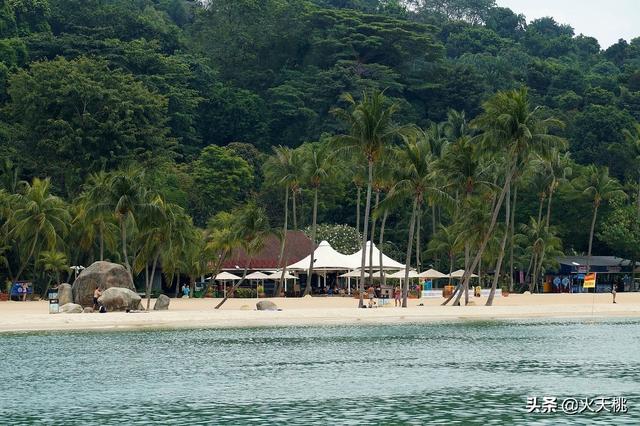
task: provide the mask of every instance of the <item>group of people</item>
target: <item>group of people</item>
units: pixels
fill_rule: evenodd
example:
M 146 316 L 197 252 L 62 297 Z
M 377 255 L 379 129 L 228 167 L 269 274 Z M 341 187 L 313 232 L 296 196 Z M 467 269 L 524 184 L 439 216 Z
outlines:
M 379 287 L 375 288 L 371 285 L 366 291 L 368 299 L 368 307 L 373 308 L 376 304 L 376 299 L 382 298 L 382 289 Z M 402 293 L 400 287 L 396 286 L 393 290 L 394 306 L 396 307 L 401 306 L 401 301 Z

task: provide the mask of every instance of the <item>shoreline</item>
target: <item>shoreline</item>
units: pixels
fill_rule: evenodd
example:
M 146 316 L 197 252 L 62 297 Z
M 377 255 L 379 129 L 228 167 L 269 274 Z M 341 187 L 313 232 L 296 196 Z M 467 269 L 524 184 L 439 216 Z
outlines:
M 475 305 L 457 307 L 440 305 L 443 299 L 409 300 L 409 308 L 396 308 L 388 305 L 373 309 L 357 309 L 357 299 L 336 297 L 292 298 L 272 298 L 259 300 L 271 300 L 281 307 L 281 311 L 255 311 L 256 299 L 231 299 L 219 310 L 212 309 L 219 299 L 172 299 L 169 311 L 154 311 L 134 313 L 115 312 L 103 314 L 49 314 L 47 301 L 29 302 L 0 302 L 0 334 L 45 331 L 100 331 L 209 328 L 208 329 L 269 327 L 356 325 L 382 325 L 471 321 L 515 321 L 527 319 L 592 319 L 640 318 L 640 293 L 623 293 L 618 295 L 618 304 L 611 303 L 611 294 L 560 294 L 512 295 L 505 298 L 496 298 L 494 306 L 485 307 L 483 298 L 473 298 Z

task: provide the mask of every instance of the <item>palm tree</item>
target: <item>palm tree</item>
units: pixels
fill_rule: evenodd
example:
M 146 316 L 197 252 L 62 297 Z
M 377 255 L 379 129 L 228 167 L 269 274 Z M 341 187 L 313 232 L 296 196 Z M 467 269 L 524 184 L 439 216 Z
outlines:
M 562 122 L 556 119 L 539 117 L 541 110 L 537 108 L 531 110 L 526 87 L 521 89 L 498 93 L 483 104 L 483 112 L 472 124 L 485 132 L 480 137 L 486 152 L 493 152 L 495 156 L 504 158 L 502 185 L 495 199 L 487 232 L 483 237 L 478 250 L 472 262 L 471 267 L 466 269 L 463 280 L 463 287 L 467 287 L 473 270 L 477 267 L 486 246 L 493 232 L 506 195 L 518 170 L 528 163 L 534 154 L 545 158 L 552 149 L 565 147 L 566 141 L 550 133 L 550 129 L 562 127 Z
M 84 190 L 78 200 L 79 211 L 74 220 L 77 223 L 87 223 L 97 230 L 98 234 L 99 248 L 99 260 L 104 260 L 104 256 L 105 240 L 110 241 L 112 236 L 113 226 L 112 228 L 113 210 L 108 204 L 104 202 L 105 194 L 109 193 L 111 186 L 111 176 L 103 171 L 90 174 L 84 186 Z M 85 234 L 91 236 L 90 240 L 93 240 L 93 228 Z
M 399 160 L 401 171 L 401 177 L 395 187 L 399 196 L 404 196 L 412 200 L 412 213 L 410 221 L 405 266 L 405 278 L 403 284 L 403 298 L 402 307 L 407 307 L 408 289 L 408 280 L 416 220 L 419 207 L 424 201 L 426 196 L 441 203 L 447 203 L 451 200 L 444 191 L 437 186 L 437 181 L 432 170 L 432 159 L 430 147 L 427 141 L 420 132 L 416 132 L 413 136 L 406 140 L 404 147 L 399 154 Z
M 459 232 L 456 231 L 454 224 L 447 227 L 440 225 L 440 228 L 428 243 L 428 252 L 437 255 L 443 254 L 448 258 L 449 272 L 449 276 L 452 274 L 454 266 L 456 262 L 456 256 L 460 249 L 461 240 L 459 237 Z
M 246 265 L 241 279 L 231 288 L 231 294 L 245 281 L 247 273 L 254 255 L 260 251 L 264 246 L 265 240 L 272 233 L 265 210 L 257 205 L 253 201 L 248 203 L 236 212 L 232 230 L 232 241 L 237 241 L 248 255 L 248 261 Z M 219 309 L 228 299 L 226 294 L 224 297 L 214 309 Z
M 60 273 L 69 270 L 68 260 L 65 253 L 53 250 L 51 251 L 43 251 L 40 255 L 39 262 L 45 272 L 52 273 L 56 277 L 56 285 L 61 284 Z M 49 279 L 42 295 L 43 299 L 46 295 L 50 286 L 51 279 Z
M 144 209 L 144 214 L 138 214 L 139 230 L 137 237 L 137 241 L 140 249 L 134 263 L 136 273 L 138 273 L 143 269 L 148 267 L 151 260 L 151 274 L 146 283 L 146 292 L 147 300 L 146 309 L 149 310 L 150 304 L 152 286 L 154 281 L 157 266 L 162 254 L 172 252 L 172 244 L 183 236 L 174 230 L 177 226 L 183 213 L 182 208 L 174 204 L 168 203 L 160 196 L 157 196 L 149 202 L 149 208 Z M 179 241 L 177 245 L 182 245 Z
M 635 122 L 631 129 L 624 129 L 623 134 L 632 151 L 635 158 L 636 165 L 640 160 L 640 123 Z M 640 168 L 634 172 L 636 172 L 638 181 L 637 184 L 638 185 L 636 198 L 637 213 L 638 217 L 640 217 Z
M 112 208 L 119 224 L 123 258 L 126 267 L 133 278 L 132 270 L 129 260 L 127 249 L 127 227 L 130 225 L 135 227 L 136 216 L 150 217 L 154 214 L 153 210 L 158 214 L 158 206 L 149 202 L 153 197 L 149 196 L 143 185 L 144 176 L 142 171 L 135 169 L 129 169 L 131 170 L 116 172 L 112 177 L 105 202 Z
M 545 267 L 548 264 L 547 259 L 562 255 L 561 248 L 561 240 L 556 236 L 553 228 L 547 228 L 544 219 L 538 220 L 532 217 L 529 224 L 523 224 L 521 227 L 522 234 L 516 236 L 524 244 L 528 245 L 533 262 L 531 280 L 529 286 L 531 292 L 537 291 L 538 287 L 538 282 Z
M 567 178 L 571 176 L 572 172 L 571 161 L 569 152 L 562 153 L 556 149 L 551 152 L 548 158 L 543 160 L 545 168 L 548 174 L 552 177 L 550 185 L 548 189 L 548 198 L 545 224 L 547 228 L 550 226 L 550 220 L 553 196 L 560 184 L 567 181 Z
M 34 255 L 37 259 L 37 250 L 42 247 L 48 250 L 55 250 L 61 243 L 63 237 L 67 234 L 70 216 L 65 204 L 60 198 L 51 194 L 51 187 L 49 179 L 34 178 L 31 185 L 26 184 L 24 192 L 12 195 L 10 202 L 15 206 L 15 210 L 10 220 L 13 235 L 19 243 L 21 250 L 24 254 L 23 261 L 14 279 L 17 281 Z
M 275 290 L 276 297 L 281 294 L 284 277 L 286 273 L 286 263 L 284 257 L 288 227 L 289 193 L 292 189 L 294 185 L 298 185 L 299 170 L 297 170 L 297 166 L 293 161 L 293 150 L 287 147 L 280 146 L 273 148 L 274 154 L 265 162 L 264 169 L 264 173 L 266 181 L 274 182 L 283 188 L 285 196 L 284 203 L 284 217 L 282 233 L 280 237 L 281 243 L 278 266 L 282 270 L 280 279 Z
M 367 187 L 364 220 L 363 219 L 361 273 L 359 288 L 359 307 L 364 307 L 363 297 L 364 289 L 364 280 L 366 260 L 366 250 L 371 202 L 374 165 L 379 159 L 389 145 L 403 133 L 403 128 L 399 127 L 393 122 L 393 117 L 400 107 L 396 102 L 389 105 L 384 93 L 380 91 L 363 92 L 362 100 L 357 103 L 351 94 L 346 94 L 341 98 L 350 105 L 350 110 L 334 109 L 333 113 L 348 127 L 348 133 L 336 136 L 333 141 L 338 148 L 348 151 L 361 153 L 367 163 Z
M 312 246 L 315 251 L 316 243 L 317 215 L 318 201 L 318 193 L 322 182 L 331 177 L 334 172 L 334 156 L 327 143 L 303 144 L 303 149 L 305 160 L 305 171 L 306 179 L 313 191 L 312 225 L 311 234 Z M 311 294 L 314 257 L 312 252 L 304 294 L 305 296 Z
M 598 211 L 601 203 L 615 197 L 627 197 L 617 180 L 609 176 L 609 171 L 607 167 L 598 167 L 594 165 L 589 165 L 584 170 L 581 176 L 574 180 L 574 185 L 592 202 L 593 208 L 593 213 L 590 230 L 587 259 L 587 271 L 589 271 L 591 258 L 593 237 L 595 229 Z

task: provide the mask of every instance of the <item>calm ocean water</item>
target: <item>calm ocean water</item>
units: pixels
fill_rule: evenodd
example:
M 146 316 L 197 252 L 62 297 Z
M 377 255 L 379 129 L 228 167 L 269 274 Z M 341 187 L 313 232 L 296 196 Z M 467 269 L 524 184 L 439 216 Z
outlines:
M 582 321 L 558 321 L 474 322 L 389 326 L 315 327 L 124 332 L 32 333 L 0 335 L 0 424 L 62 424 L 66 425 L 177 424 L 485 424 L 507 425 L 546 424 L 640 424 L 640 320 Z M 628 414 L 595 413 L 588 410 L 571 416 L 560 412 L 563 399 L 572 398 L 626 397 Z M 556 414 L 527 414 L 527 397 L 557 397 L 558 407 Z

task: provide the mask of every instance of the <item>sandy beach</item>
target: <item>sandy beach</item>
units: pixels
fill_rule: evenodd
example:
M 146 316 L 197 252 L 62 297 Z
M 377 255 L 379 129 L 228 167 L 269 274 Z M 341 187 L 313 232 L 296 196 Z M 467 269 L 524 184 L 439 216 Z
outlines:
M 617 304 L 611 304 L 611 294 L 568 294 L 513 295 L 496 299 L 494 307 L 486 307 L 484 298 L 473 298 L 474 305 L 457 307 L 440 305 L 443 299 L 409 300 L 409 308 L 394 308 L 392 304 L 372 309 L 357 309 L 357 299 L 337 297 L 278 298 L 268 299 L 273 301 L 283 310 L 275 312 L 255 311 L 256 299 L 231 299 L 219 310 L 213 310 L 218 299 L 172 299 L 169 311 L 156 312 L 89 314 L 49 314 L 47 301 L 29 302 L 0 302 L 0 332 L 67 330 L 106 330 L 160 328 L 206 328 L 361 324 L 473 320 L 540 318 L 591 318 L 640 317 L 640 293 L 618 293 Z

